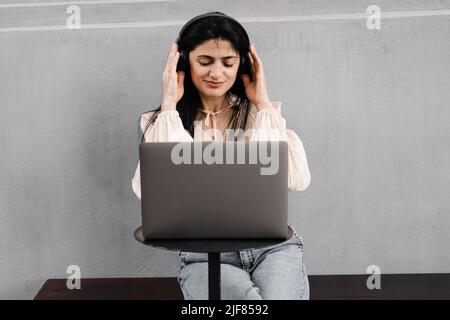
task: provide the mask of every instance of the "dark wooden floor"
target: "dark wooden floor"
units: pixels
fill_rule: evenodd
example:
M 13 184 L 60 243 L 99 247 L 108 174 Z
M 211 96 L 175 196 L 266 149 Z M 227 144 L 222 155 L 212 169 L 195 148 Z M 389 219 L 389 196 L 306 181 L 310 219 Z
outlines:
M 311 300 L 344 299 L 384 299 L 388 300 L 395 299 L 450 299 L 450 274 L 392 274 L 390 275 L 381 275 L 381 289 L 369 290 L 365 284 L 369 275 L 309 275 Z M 163 299 L 171 300 L 183 299 L 181 291 L 175 278 L 103 278 L 99 279 L 81 279 L 81 290 L 69 290 L 66 286 L 66 279 L 48 279 L 35 297 L 36 300 L 51 299 L 132 299 L 138 300 Z

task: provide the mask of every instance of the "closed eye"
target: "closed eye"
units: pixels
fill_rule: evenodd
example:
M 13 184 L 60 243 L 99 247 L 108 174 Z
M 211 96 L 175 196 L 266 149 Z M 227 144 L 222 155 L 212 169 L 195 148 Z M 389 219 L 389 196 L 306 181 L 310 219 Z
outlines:
M 210 64 L 210 62 L 207 63 L 199 62 L 202 66 L 206 66 Z M 224 66 L 229 68 L 233 66 L 233 64 L 224 64 Z

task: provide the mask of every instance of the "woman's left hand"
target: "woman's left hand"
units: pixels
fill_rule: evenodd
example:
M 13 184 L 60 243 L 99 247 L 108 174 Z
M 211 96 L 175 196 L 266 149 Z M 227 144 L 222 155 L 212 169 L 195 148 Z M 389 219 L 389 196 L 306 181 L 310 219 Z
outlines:
M 251 103 L 252 103 L 256 106 L 258 110 L 272 105 L 268 95 L 267 88 L 267 84 L 266 77 L 264 71 L 262 62 L 255 50 L 254 45 L 250 43 L 248 55 L 250 64 L 250 68 L 253 76 L 253 80 L 252 82 L 247 74 L 242 74 L 241 77 L 244 83 L 245 89 L 246 94 Z

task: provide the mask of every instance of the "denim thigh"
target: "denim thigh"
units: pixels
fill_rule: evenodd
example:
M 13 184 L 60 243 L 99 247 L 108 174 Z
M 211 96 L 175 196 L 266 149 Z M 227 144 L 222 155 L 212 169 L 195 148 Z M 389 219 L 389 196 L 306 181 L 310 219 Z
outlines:
M 243 262 L 245 269 L 251 274 L 251 278 L 261 295 L 263 299 L 276 300 L 308 300 L 310 288 L 305 264 L 303 240 L 300 234 L 293 229 L 294 232 L 292 237 L 284 242 L 276 245 L 264 248 L 250 250 L 246 250 L 245 258 Z

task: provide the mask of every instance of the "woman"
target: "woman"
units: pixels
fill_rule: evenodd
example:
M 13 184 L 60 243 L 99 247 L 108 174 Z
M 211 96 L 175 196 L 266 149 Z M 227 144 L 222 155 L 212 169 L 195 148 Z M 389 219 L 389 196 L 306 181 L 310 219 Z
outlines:
M 249 141 L 266 140 L 287 140 L 289 152 L 288 179 L 288 190 L 294 192 L 305 190 L 310 183 L 311 178 L 304 149 L 301 141 L 294 131 L 286 129 L 286 122 L 280 112 L 281 102 L 271 101 L 268 95 L 265 75 L 262 62 L 243 27 L 234 19 L 221 13 L 200 15 L 187 23 L 176 42 L 172 44 L 163 75 L 163 96 L 161 105 L 158 109 L 143 114 L 139 122 L 145 142 L 235 140 L 244 139 Z M 309 285 L 303 257 L 303 241 L 299 233 L 294 230 L 293 236 L 281 244 L 261 249 L 222 253 L 221 258 L 221 291 L 222 299 L 309 299 Z M 207 276 L 207 253 L 180 252 L 181 264 L 178 280 L 185 299 L 208 299 Z M 133 190 L 140 200 L 140 163 L 132 181 Z M 227 129 L 246 133 L 240 136 L 226 134 Z

